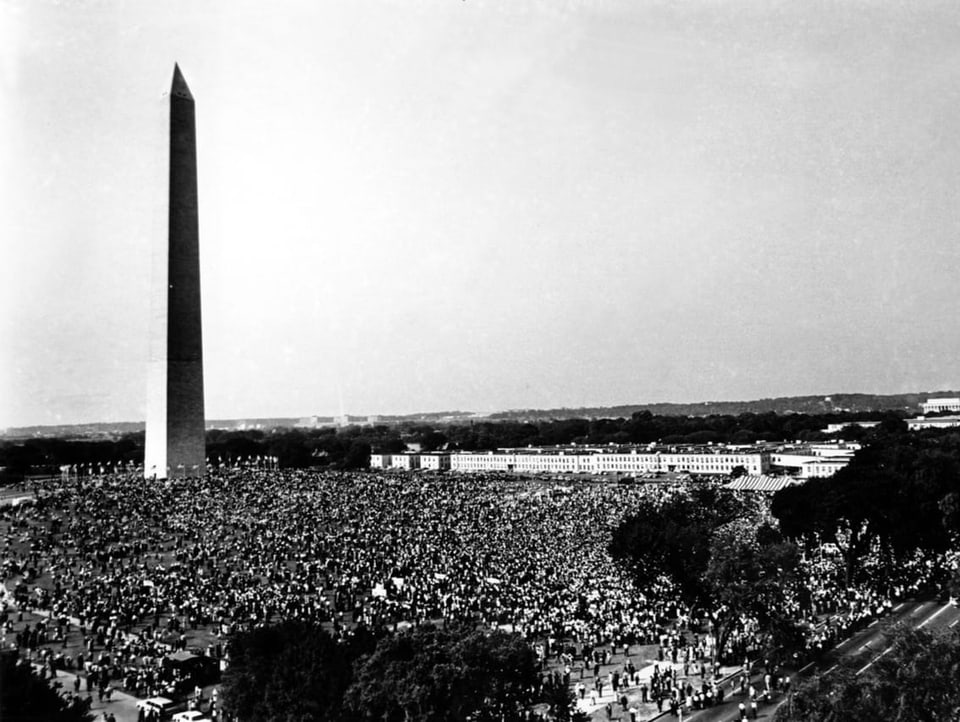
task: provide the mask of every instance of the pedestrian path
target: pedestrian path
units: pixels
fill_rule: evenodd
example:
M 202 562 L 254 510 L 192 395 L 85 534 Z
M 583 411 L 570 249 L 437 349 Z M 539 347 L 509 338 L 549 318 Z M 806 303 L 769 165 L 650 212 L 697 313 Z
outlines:
M 109 697 L 101 697 L 97 690 L 90 688 L 87 677 L 79 675 L 74 672 L 60 669 L 56 671 L 56 678 L 49 680 L 53 686 L 59 685 L 59 691 L 66 699 L 73 695 L 90 700 L 90 710 L 96 722 L 107 719 L 107 715 L 112 714 L 117 722 L 137 722 L 138 716 L 137 697 L 118 690 L 111 690 Z M 18 608 L 11 592 L 3 584 L 0 590 L 0 598 L 10 612 L 17 612 Z M 29 618 L 50 618 L 50 613 L 45 610 L 34 610 L 24 614 Z M 48 667 L 35 662 L 31 665 L 40 673 L 48 673 Z M 80 625 L 78 618 L 69 617 L 70 624 L 78 629 Z
M 609 718 L 630 722 L 632 710 L 636 721 L 641 722 L 656 716 L 661 712 L 651 695 L 651 680 L 657 666 L 661 672 L 669 668 L 676 670 L 681 680 L 699 688 L 704 679 L 691 667 L 689 675 L 683 675 L 684 664 L 658 659 L 656 652 L 657 645 L 632 645 L 629 649 L 616 653 L 608 663 L 600 665 L 599 677 L 603 682 L 600 695 L 596 693 L 596 678 L 590 665 L 585 667 L 578 663 L 570 668 L 570 688 L 574 696 L 577 709 L 596 722 L 606 722 Z M 637 678 L 626 684 L 625 666 L 630 659 L 638 669 Z M 618 690 L 614 691 L 610 682 L 610 673 L 615 671 L 621 672 Z M 724 678 L 737 669 L 733 666 L 721 668 L 719 680 Z M 647 702 L 643 701 L 642 687 L 645 683 L 647 690 Z M 707 677 L 708 684 L 713 680 L 708 672 Z M 581 698 L 579 685 L 583 685 L 583 694 Z M 626 707 L 622 703 L 622 697 L 626 697 Z M 607 710 L 608 704 L 610 708 L 609 716 Z
M 138 716 L 137 698 L 133 696 L 117 690 L 113 690 L 108 697 L 100 698 L 98 693 L 94 690 L 87 688 L 86 679 L 66 670 L 57 670 L 55 683 L 52 679 L 51 684 L 59 683 L 61 696 L 68 697 L 75 694 L 82 699 L 90 699 L 90 710 L 94 717 L 95 722 L 107 719 L 107 715 L 112 714 L 117 722 L 137 722 Z M 42 666 L 34 664 L 35 669 L 40 670 Z

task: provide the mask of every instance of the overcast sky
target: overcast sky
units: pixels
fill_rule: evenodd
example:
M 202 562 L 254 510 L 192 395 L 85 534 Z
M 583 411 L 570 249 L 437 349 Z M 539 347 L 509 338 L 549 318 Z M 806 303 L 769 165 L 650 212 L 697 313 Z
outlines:
M 887 393 L 960 387 L 960 257 L 960 4 L 953 2 L 494 2 L 485 0 L 276 2 L 147 2 L 4 0 L 0 5 L 0 236 L 0 426 L 145 418 L 151 232 L 165 189 L 154 181 L 166 91 L 178 61 L 196 100 L 207 418 L 333 414 L 364 414 L 733 399 L 856 391 Z

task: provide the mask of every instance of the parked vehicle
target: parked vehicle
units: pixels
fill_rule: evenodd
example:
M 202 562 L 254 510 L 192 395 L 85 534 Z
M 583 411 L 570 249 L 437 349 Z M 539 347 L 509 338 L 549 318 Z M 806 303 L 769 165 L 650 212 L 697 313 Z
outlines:
M 138 701 L 137 706 L 147 712 L 154 711 L 158 712 L 161 718 L 169 717 L 173 709 L 177 704 L 173 701 L 164 697 L 152 697 L 147 699 Z
M 187 711 L 178 713 L 173 716 L 172 722 L 213 722 L 199 711 L 193 710 L 189 710 Z

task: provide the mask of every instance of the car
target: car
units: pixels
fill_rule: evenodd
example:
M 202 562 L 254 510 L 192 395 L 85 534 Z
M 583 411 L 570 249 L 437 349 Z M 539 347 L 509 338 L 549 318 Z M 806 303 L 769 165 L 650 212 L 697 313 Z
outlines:
M 149 698 L 144 700 L 137 701 L 137 707 L 144 710 L 144 712 L 148 712 L 152 710 L 157 711 L 162 718 L 170 715 L 175 704 L 173 701 L 167 698 L 158 696 Z
M 187 711 L 178 713 L 173 716 L 172 722 L 212 722 L 200 712 L 195 710 L 189 710 Z

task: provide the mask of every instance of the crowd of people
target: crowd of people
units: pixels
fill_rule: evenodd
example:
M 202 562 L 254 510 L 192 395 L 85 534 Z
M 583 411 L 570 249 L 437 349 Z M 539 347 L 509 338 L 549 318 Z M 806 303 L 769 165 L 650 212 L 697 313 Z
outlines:
M 531 637 L 573 638 L 589 644 L 650 641 L 683 611 L 666 579 L 652 579 L 644 589 L 636 588 L 606 552 L 610 531 L 638 494 L 671 493 L 660 488 L 593 485 L 575 488 L 493 476 L 404 479 L 379 474 L 247 471 L 212 475 L 207 478 L 150 483 L 129 474 L 47 484 L 33 506 L 3 513 L 3 574 L 31 606 L 48 610 L 59 628 L 68 616 L 93 624 L 105 641 L 147 625 L 155 632 L 130 644 L 142 656 L 163 620 L 220 633 L 285 617 L 329 622 L 337 631 L 361 621 L 371 625 L 399 625 L 433 619 L 468 620 L 514 628 Z
M 45 662 L 94 673 L 97 685 L 114 681 L 139 696 L 183 690 L 193 683 L 169 657 L 188 646 L 217 661 L 225 656 L 228 633 L 284 619 L 310 620 L 327 625 L 335 635 L 346 635 L 357 624 L 394 629 L 430 620 L 469 621 L 518 631 L 556 654 L 575 654 L 587 670 L 591 653 L 602 645 L 658 644 L 665 665 L 650 696 L 684 698 L 682 682 L 670 676 L 677 665 L 700 666 L 713 656 L 715 641 L 709 633 L 690 639 L 698 625 L 669 580 L 661 577 L 636 582 L 607 551 L 612 531 L 643 496 L 665 499 L 683 491 L 671 486 L 525 479 L 504 474 L 404 476 L 369 472 L 226 470 L 202 478 L 149 482 L 132 473 L 51 480 L 36 488 L 36 503 L 0 512 L 3 580 L 20 608 L 42 611 L 48 622 L 4 640 L 32 655 L 65 639 L 72 627 L 83 639 L 83 649 L 66 659 L 47 650 Z M 796 618 L 810 620 L 810 644 L 821 643 L 837 630 L 824 622 L 824 611 L 841 618 L 888 608 L 899 589 L 895 586 L 850 588 L 841 583 L 834 560 L 821 558 L 809 564 L 809 596 L 795 595 Z M 761 642 L 754 620 L 746 619 L 730 638 L 738 654 Z M 703 687 L 688 693 L 701 705 L 717 697 L 701 668 Z M 3 627 L 5 634 L 14 628 L 9 617 Z

